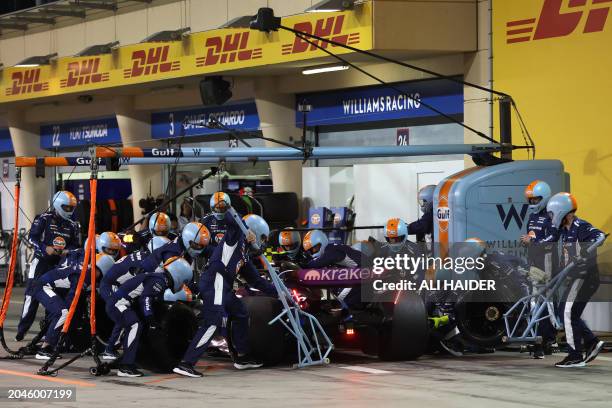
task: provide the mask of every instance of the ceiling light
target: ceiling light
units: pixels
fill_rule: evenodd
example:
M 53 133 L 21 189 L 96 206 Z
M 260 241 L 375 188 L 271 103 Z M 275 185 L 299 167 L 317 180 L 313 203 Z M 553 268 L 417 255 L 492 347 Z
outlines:
M 57 57 L 58 53 L 55 53 L 42 56 L 35 56 L 29 57 L 16 64 L 15 67 L 36 67 L 42 65 L 49 65 L 52 58 Z
M 350 66 L 346 65 L 329 65 L 325 66 L 322 66 L 309 68 L 302 70 L 302 74 L 306 75 L 310 75 L 328 72 L 330 72 L 348 70 Z

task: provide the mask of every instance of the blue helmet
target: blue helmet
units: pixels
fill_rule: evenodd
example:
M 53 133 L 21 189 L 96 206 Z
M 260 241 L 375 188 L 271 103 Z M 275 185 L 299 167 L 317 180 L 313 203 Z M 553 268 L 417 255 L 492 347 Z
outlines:
M 195 257 L 201 254 L 204 249 L 210 242 L 210 233 L 206 226 L 198 222 L 191 222 L 186 224 L 181 233 L 181 239 L 185 248 L 186 248 L 188 254 Z
M 299 251 L 301 246 L 301 237 L 298 231 L 288 229 L 280 232 L 278 239 L 279 244 L 288 255 L 290 258 L 294 258 Z
M 573 211 L 577 211 L 577 202 L 574 196 L 566 192 L 556 194 L 550 198 L 546 207 L 548 213 L 550 218 L 551 218 L 553 227 L 560 228 L 562 222 L 566 215 Z
M 152 214 L 149 220 L 148 226 L 150 231 L 153 236 L 166 236 L 169 231 L 171 226 L 171 222 L 170 217 L 165 213 L 161 212 L 157 212 Z
M 96 268 L 99 269 L 103 276 L 107 273 L 110 268 L 114 265 L 115 261 L 113 257 L 107 254 L 100 253 L 96 255 Z
M 434 185 L 428 185 L 421 188 L 418 193 L 418 201 L 422 212 L 426 212 L 433 209 L 433 197 L 436 186 Z
M 483 256 L 485 253 L 487 247 L 486 243 L 482 240 L 478 238 L 473 237 L 467 239 L 463 242 L 458 244 L 460 249 L 457 252 L 456 257 L 459 257 L 475 259 Z
M 108 231 L 101 234 L 96 240 L 96 250 L 98 253 L 110 255 L 115 259 L 118 255 L 121 248 L 121 241 L 117 235 L 113 232 Z
M 165 262 L 163 266 L 165 270 L 169 273 L 172 278 L 173 284 L 172 291 L 175 293 L 181 289 L 183 285 L 189 283 L 193 278 L 193 271 L 190 264 L 182 257 L 171 257 Z
M 67 191 L 59 191 L 54 194 L 52 201 L 52 205 L 56 213 L 65 219 L 70 219 L 76 207 L 77 201 L 75 197 L 71 192 Z
M 260 248 L 267 242 L 270 232 L 269 226 L 265 220 L 261 217 L 257 215 L 253 214 L 248 214 L 243 217 L 243 220 L 250 231 L 251 231 L 255 234 L 256 238 L 255 244 Z
M 408 225 L 402 220 L 398 218 L 389 219 L 385 227 L 384 234 L 386 240 L 390 248 L 393 252 L 397 252 L 402 247 L 403 243 L 407 240 L 408 232 Z
M 304 238 L 303 243 L 303 247 L 306 252 L 311 254 L 315 259 L 321 256 L 329 242 L 328 238 L 322 231 L 318 230 L 312 230 L 307 233 Z
M 526 187 L 525 191 L 525 195 L 529 203 L 529 210 L 537 213 L 546 208 L 548 202 L 552 194 L 550 186 L 546 182 L 539 180 L 535 180 Z M 539 201 L 535 201 L 539 198 Z
M 152 253 L 153 251 L 170 242 L 170 241 L 171 240 L 164 236 L 155 236 L 147 243 L 147 247 L 148 251 Z
M 223 219 L 227 210 L 231 205 L 231 200 L 228 194 L 220 191 L 211 195 L 210 202 L 210 208 L 214 216 L 219 220 Z

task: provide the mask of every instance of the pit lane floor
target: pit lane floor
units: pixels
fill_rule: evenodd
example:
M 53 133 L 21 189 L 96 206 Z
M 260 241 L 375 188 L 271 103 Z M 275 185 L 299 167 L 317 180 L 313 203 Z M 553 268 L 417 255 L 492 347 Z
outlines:
M 211 406 L 218 403 L 226 407 L 282 407 L 343 406 L 358 407 L 418 406 L 430 408 L 529 407 L 610 407 L 612 399 L 612 353 L 602 353 L 599 358 L 587 367 L 578 369 L 561 369 L 553 367 L 553 363 L 563 358 L 562 353 L 539 361 L 530 359 L 527 354 L 512 352 L 497 352 L 493 354 L 471 355 L 460 358 L 448 356 L 426 356 L 414 362 L 382 362 L 357 352 L 341 350 L 334 353 L 328 366 L 295 370 L 287 367 L 280 367 L 246 371 L 236 371 L 226 359 L 200 360 L 199 367 L 206 375 L 199 379 L 184 378 L 171 374 L 158 374 L 145 371 L 146 377 L 131 379 L 117 377 L 114 372 L 110 376 L 92 377 L 87 370 L 93 365 L 90 356 L 61 371 L 57 377 L 41 377 L 34 374 L 43 363 L 32 358 L 20 360 L 0 360 L 0 388 L 57 387 L 76 387 L 76 402 L 41 402 L 0 400 L 0 406 L 23 407 L 59 406 L 64 407 L 132 407 Z M 18 344 L 12 341 L 22 298 L 18 290 L 5 325 L 5 334 L 11 348 L 17 348 Z

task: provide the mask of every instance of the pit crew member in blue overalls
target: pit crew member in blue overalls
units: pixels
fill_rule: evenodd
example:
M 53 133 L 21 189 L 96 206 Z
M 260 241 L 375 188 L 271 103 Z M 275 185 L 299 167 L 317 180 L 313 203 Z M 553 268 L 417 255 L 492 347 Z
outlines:
M 77 223 L 70 219 L 78 202 L 75 197 L 70 191 L 58 191 L 53 197 L 50 210 L 38 215 L 34 220 L 27 238 L 34 248 L 34 259 L 31 264 L 29 270 L 24 302 L 15 340 L 20 342 L 27 333 L 35 319 L 38 306 L 38 302 L 33 296 L 33 287 L 35 280 L 48 271 L 58 266 L 60 259 L 71 251 L 79 247 L 79 228 Z
M 573 261 L 578 265 L 569 273 L 569 284 L 559 308 L 559 313 L 564 325 L 569 352 L 566 358 L 554 365 L 561 368 L 574 367 L 583 367 L 595 359 L 605 343 L 596 337 L 581 318 L 583 312 L 587 304 L 599 287 L 600 282 L 596 250 L 588 254 L 587 249 L 597 240 L 600 246 L 605 238 L 604 233 L 586 221 L 576 217 L 577 202 L 574 196 L 568 193 L 557 193 L 547 203 L 547 210 L 551 218 L 552 227 L 557 229 L 561 251 L 559 268 L 561 268 Z
M 55 268 L 47 272 L 36 280 L 34 296 L 45 308 L 49 322 L 42 347 L 36 354 L 36 359 L 42 360 L 46 360 L 50 359 L 59 339 L 59 335 L 68 314 L 69 309 L 75 294 L 79 278 L 82 270 L 83 262 L 83 256 L 78 261 L 63 267 Z M 96 281 L 110 269 L 114 262 L 111 256 L 103 254 L 96 254 Z M 83 289 L 90 285 L 91 275 L 87 270 L 83 286 Z
M 311 230 L 304 237 L 302 246 L 306 254 L 310 256 L 311 260 L 306 263 L 305 268 L 318 268 L 340 266 L 340 267 L 357 268 L 361 267 L 362 254 L 357 250 L 347 245 L 336 243 L 330 243 L 326 235 L 320 230 Z M 336 297 L 343 306 L 350 308 L 359 307 L 361 303 L 361 294 L 359 289 L 353 290 L 354 288 L 349 287 L 341 290 L 336 293 Z
M 99 286 L 99 293 L 103 300 L 108 303 L 111 297 L 118 287 L 130 279 L 139 274 L 145 272 L 142 267 L 142 261 L 152 252 L 158 248 L 170 242 L 169 239 L 163 236 L 155 236 L 149 242 L 147 250 L 143 250 L 137 251 L 123 257 L 114 263 L 108 272 L 104 274 Z M 120 325 L 115 324 L 106 345 L 104 352 L 100 355 L 103 360 L 114 360 L 118 357 L 116 350 L 122 329 Z M 153 269 L 147 272 L 154 272 Z
M 421 188 L 418 193 L 418 200 L 422 215 L 418 220 L 408 224 L 408 235 L 416 235 L 416 242 L 425 242 L 427 237 L 431 237 L 433 233 L 433 197 L 436 186 L 434 185 L 428 185 Z
M 180 257 L 172 257 L 165 262 L 158 272 L 140 274 L 124 282 L 112 295 L 106 305 L 107 315 L 124 330 L 123 343 L 123 354 L 117 375 L 121 377 L 139 377 L 143 375 L 135 366 L 135 362 L 141 333 L 145 322 L 150 330 L 155 330 L 157 326 L 152 308 L 155 301 L 162 299 L 165 291 L 169 288 L 174 292 L 180 291 L 182 287 L 190 282 L 193 278 L 193 271 L 188 261 Z M 138 308 L 144 319 L 144 323 L 140 318 L 135 309 Z
M 210 199 L 210 205 L 211 213 L 208 214 L 202 217 L 201 221 L 207 228 L 211 235 L 211 241 L 209 247 L 206 251 L 206 255 L 210 256 L 214 250 L 222 241 L 227 229 L 225 217 L 225 213 L 231 205 L 231 200 L 228 194 L 220 191 L 213 194 Z
M 553 264 L 552 253 L 553 241 L 557 237 L 552 233 L 551 224 L 551 220 L 546 210 L 546 206 L 552 194 L 550 186 L 546 182 L 539 180 L 534 180 L 525 188 L 525 196 L 528 201 L 530 213 L 527 225 L 527 233 L 520 237 L 521 243 L 527 247 L 528 258 L 529 266 L 537 268 L 545 273 L 545 276 L 553 277 Z M 543 359 L 545 354 L 551 355 L 555 347 L 556 339 L 556 330 L 550 319 L 546 319 L 539 322 L 537 334 L 543 338 L 543 344 L 535 344 L 533 350 L 533 358 L 538 359 Z M 549 312 L 554 316 L 553 304 L 549 304 Z
M 242 219 L 248 229 L 246 237 L 230 213 L 225 215 L 227 228 L 224 238 L 215 249 L 206 269 L 201 276 L 199 285 L 202 301 L 201 323 L 184 356 L 182 362 L 172 370 L 178 374 L 190 377 L 201 377 L 202 373 L 195 370 L 194 366 L 205 350 L 216 332 L 224 327 L 227 319 L 231 319 L 232 341 L 235 350 L 234 367 L 238 369 L 259 368 L 264 364 L 248 354 L 248 313 L 243 303 L 232 290 L 237 273 L 241 275 L 250 286 L 271 296 L 276 296 L 276 290 L 272 284 L 260 276 L 253 263 L 249 252 L 252 243 L 261 249 L 269 237 L 269 227 L 265 220 L 259 216 L 251 214 L 247 215 Z

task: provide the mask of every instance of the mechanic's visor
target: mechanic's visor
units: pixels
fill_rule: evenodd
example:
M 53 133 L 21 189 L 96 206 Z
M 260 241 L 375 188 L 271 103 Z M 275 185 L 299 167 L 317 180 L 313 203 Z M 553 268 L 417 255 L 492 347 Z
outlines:
M 75 206 L 67 205 L 62 205 L 61 207 L 63 211 L 65 211 L 67 213 L 71 213 L 75 210 Z
M 109 255 L 113 257 L 114 257 L 119 253 L 119 249 L 115 249 L 107 247 L 104 247 L 103 250 L 104 253 Z
M 281 247 L 284 251 L 289 252 L 294 251 L 298 249 L 300 245 L 299 243 L 296 243 L 292 245 L 281 245 Z
M 227 211 L 228 207 L 226 202 L 224 201 L 220 201 L 220 202 L 216 204 L 213 208 L 213 212 L 214 211 L 218 213 L 224 213 Z
M 190 241 L 189 244 L 190 248 L 195 251 L 201 251 L 206 247 L 203 245 L 201 245 L 194 241 Z
M 403 236 L 393 237 L 385 237 L 386 241 L 390 244 L 398 244 L 403 242 L 405 237 L 405 236 L 401 235 Z
M 542 201 L 542 197 L 541 197 L 537 196 L 539 197 L 530 197 L 528 200 L 529 204 L 534 205 L 535 205 L 541 202 Z
M 305 251 L 310 255 L 313 255 L 318 253 L 319 252 L 321 248 L 321 244 L 318 244 L 312 247 Z

